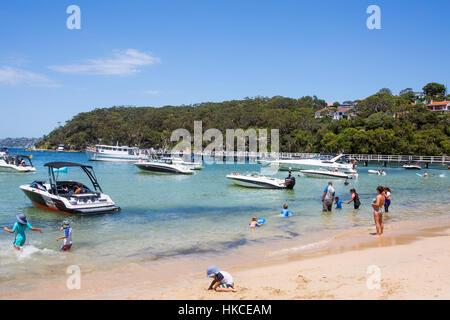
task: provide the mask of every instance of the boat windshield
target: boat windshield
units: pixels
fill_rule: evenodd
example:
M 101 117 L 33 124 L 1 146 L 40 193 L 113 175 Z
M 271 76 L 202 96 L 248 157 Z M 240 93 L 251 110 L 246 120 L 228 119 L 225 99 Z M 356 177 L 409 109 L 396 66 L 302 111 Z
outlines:
M 25 156 L 17 155 L 7 155 L 3 157 L 6 163 L 12 165 L 20 167 L 31 167 L 33 166 L 31 161 L 29 157 Z
M 86 194 L 98 194 L 103 192 L 99 184 L 92 167 L 82 165 L 67 163 L 52 163 L 46 165 L 49 169 L 50 192 L 62 196 L 68 196 Z M 86 174 L 90 181 L 93 188 L 87 187 L 87 183 L 78 182 L 80 170 L 81 170 Z

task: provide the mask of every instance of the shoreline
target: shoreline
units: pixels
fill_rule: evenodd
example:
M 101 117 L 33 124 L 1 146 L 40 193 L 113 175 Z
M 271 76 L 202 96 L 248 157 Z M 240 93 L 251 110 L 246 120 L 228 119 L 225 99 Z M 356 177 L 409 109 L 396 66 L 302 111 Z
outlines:
M 385 236 L 378 238 L 370 235 L 374 227 L 359 227 L 340 232 L 328 238 L 306 243 L 294 240 L 283 241 L 286 247 L 258 245 L 233 250 L 229 253 L 214 257 L 191 256 L 170 258 L 164 261 L 133 263 L 106 271 L 95 271 L 82 275 L 81 290 L 68 290 L 66 286 L 68 275 L 64 273 L 51 279 L 40 279 L 5 292 L 0 292 L 0 299 L 211 299 L 396 299 L 450 299 L 450 280 L 446 280 L 450 263 L 450 217 L 420 220 L 393 222 L 385 226 Z M 212 263 L 233 275 L 238 293 L 217 293 L 206 290 L 210 282 L 205 275 L 206 267 Z M 388 278 L 381 281 L 381 289 L 372 290 L 366 289 L 367 267 L 371 265 L 379 266 L 382 275 L 387 274 Z M 433 295 L 428 294 L 422 288 L 429 288 Z

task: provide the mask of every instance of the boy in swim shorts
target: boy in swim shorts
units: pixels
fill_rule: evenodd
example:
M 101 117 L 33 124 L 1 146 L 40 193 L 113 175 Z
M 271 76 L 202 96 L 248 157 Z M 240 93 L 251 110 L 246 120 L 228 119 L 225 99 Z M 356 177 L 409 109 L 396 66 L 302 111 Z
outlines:
M 14 225 L 12 229 L 8 229 L 7 227 L 4 227 L 4 230 L 10 233 L 16 233 L 16 237 L 13 243 L 14 247 L 16 250 L 20 250 L 21 247 L 23 247 L 26 241 L 26 236 L 25 231 L 28 229 L 42 233 L 42 229 L 32 227 L 28 221 L 26 215 L 22 213 L 17 213 L 16 216 L 17 221 Z
M 234 287 L 234 282 L 232 276 L 228 273 L 224 271 L 219 270 L 216 266 L 211 266 L 207 268 L 207 277 L 209 278 L 213 278 L 213 280 L 210 285 L 208 289 L 209 290 L 214 290 L 217 292 L 236 292 L 235 288 Z
M 72 244 L 72 229 L 70 226 L 70 225 L 69 221 L 65 220 L 65 222 L 64 220 L 60 229 L 62 231 L 64 231 L 64 236 L 59 237 L 55 240 L 58 241 L 64 238 L 64 242 L 62 247 L 61 248 L 62 251 L 70 251 Z
M 342 209 L 342 203 L 344 203 L 344 201 L 340 200 L 339 201 L 339 197 L 335 197 L 336 209 Z
M 285 203 L 281 212 L 281 216 L 285 217 L 289 217 L 293 215 L 293 212 L 288 210 L 286 209 L 288 209 L 288 205 L 286 204 Z

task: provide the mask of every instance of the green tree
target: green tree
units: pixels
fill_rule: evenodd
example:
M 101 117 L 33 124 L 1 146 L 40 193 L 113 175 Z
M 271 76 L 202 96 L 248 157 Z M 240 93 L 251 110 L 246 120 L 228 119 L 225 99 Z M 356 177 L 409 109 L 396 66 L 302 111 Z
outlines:
M 442 84 L 434 82 L 431 82 L 424 86 L 423 89 L 424 93 L 427 98 L 428 101 L 442 101 L 444 98 L 446 94 L 446 87 Z

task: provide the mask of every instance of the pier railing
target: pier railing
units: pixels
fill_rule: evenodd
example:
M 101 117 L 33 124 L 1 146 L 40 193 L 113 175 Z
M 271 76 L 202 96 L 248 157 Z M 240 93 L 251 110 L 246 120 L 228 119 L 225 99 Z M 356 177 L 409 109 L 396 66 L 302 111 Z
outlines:
M 450 164 L 450 156 L 430 156 L 408 155 L 390 155 L 368 154 L 344 154 L 344 157 L 349 160 L 367 161 L 374 162 L 398 162 L 396 163 L 409 162 L 432 163 Z M 269 160 L 282 159 L 305 159 L 321 157 L 326 157 L 331 158 L 335 156 L 331 154 L 307 153 L 271 153 L 269 152 L 265 153 L 257 152 L 237 152 L 217 151 L 215 152 L 194 152 L 195 155 L 198 155 L 212 157 L 236 157 L 253 158 Z

